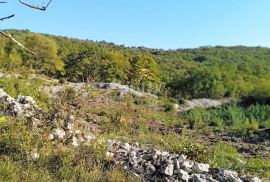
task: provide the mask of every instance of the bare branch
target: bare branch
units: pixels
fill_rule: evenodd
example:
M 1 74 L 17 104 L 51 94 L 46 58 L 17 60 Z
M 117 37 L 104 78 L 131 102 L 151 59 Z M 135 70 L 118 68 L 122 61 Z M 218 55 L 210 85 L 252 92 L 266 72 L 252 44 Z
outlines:
M 37 54 L 27 48 L 13 37 L 12 35 L 6 32 L 0 30 L 0 34 L 8 38 L 17 45 L 26 51 L 31 54 L 35 55 Z
M 3 20 L 9 19 L 15 16 L 15 14 L 13 14 L 11 15 L 6 17 L 0 18 L 0 21 L 5 21 Z
M 20 3 L 28 7 L 35 9 L 42 10 L 43 11 L 47 10 L 48 7 L 52 1 L 52 0 L 49 1 L 46 6 L 35 5 L 27 3 L 22 0 L 19 0 Z
M 9 33 L 2 30 L 0 30 L 0 35 L 1 35 L 8 38 L 17 45 L 24 50 L 31 54 L 35 55 L 37 54 L 27 48 L 22 44 L 18 41 L 10 34 Z M 44 11 L 46 11 L 49 5 L 51 4 L 52 0 L 49 0 L 49 1 L 46 6 L 42 6 L 30 4 L 23 1 L 24 0 L 19 0 L 20 3 L 28 7 L 39 10 Z M 7 19 L 13 18 L 15 15 L 16 14 L 12 14 L 12 15 L 0 18 L 0 21 L 3 21 Z M 0 0 L 0 4 L 8 3 L 7 2 L 7 1 Z

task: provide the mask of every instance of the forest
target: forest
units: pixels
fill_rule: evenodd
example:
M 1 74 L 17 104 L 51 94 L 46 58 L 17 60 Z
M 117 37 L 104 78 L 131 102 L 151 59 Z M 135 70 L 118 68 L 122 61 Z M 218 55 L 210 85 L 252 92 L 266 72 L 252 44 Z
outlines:
M 51 35 L 33 33 L 27 30 L 8 30 L 13 36 L 31 50 L 38 54 L 32 55 L 13 45 L 10 40 L 1 37 L 0 52 L 0 69 L 6 72 L 12 72 L 21 73 L 28 72 L 45 74 L 51 77 L 60 79 L 61 81 L 82 82 L 115 82 L 125 84 L 135 88 L 154 93 L 158 95 L 179 99 L 183 98 L 188 99 L 200 98 L 247 97 L 252 97 L 260 99 L 264 99 L 270 95 L 270 49 L 261 47 L 247 47 L 243 46 L 229 47 L 218 46 L 214 47 L 202 47 L 194 49 L 183 49 L 171 50 L 153 49 L 142 47 L 126 47 L 123 45 L 117 45 L 103 41 L 97 42 L 89 40 L 83 40 Z

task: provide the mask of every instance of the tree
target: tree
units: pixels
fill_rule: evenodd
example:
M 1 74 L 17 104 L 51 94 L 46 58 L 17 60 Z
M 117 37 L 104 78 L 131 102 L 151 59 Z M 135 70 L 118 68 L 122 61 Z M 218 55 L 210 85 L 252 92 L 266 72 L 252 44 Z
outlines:
M 0 31 L 0 35 L 1 35 L 8 38 L 12 41 L 17 45 L 29 53 L 34 54 L 36 53 L 32 51 L 26 47 L 14 38 L 12 35 L 5 31 L 1 30 Z M 52 0 L 49 0 L 47 4 L 45 5 L 47 6 L 36 5 L 27 3 L 22 0 L 18 0 L 20 4 L 21 4 L 30 8 L 40 10 L 42 11 L 46 11 L 50 4 L 51 4 Z M 7 16 L 1 17 L 0 16 L 0 21 L 2 21 L 15 17 L 15 14 L 12 14 Z M 0 0 L 0 4 L 5 4 L 9 2 L 7 1 Z
M 130 64 L 128 60 L 121 54 L 117 52 L 113 51 L 111 52 L 109 52 L 102 58 L 101 65 L 100 69 L 101 79 L 108 82 L 117 81 L 119 81 L 125 83 L 129 80 L 128 79 L 130 68 Z
M 25 42 L 26 42 L 27 47 L 28 47 L 37 54 L 33 55 L 35 56 L 28 56 L 26 64 L 36 70 L 40 70 L 48 74 L 54 74 L 58 72 L 62 72 L 64 69 L 64 64 L 62 60 L 58 57 L 57 52 L 58 54 L 58 49 L 56 44 L 55 41 L 42 35 L 35 34 L 27 37 Z
M 124 83 L 128 81 L 128 79 L 130 68 L 130 64 L 128 60 L 124 56 L 118 52 L 112 51 L 103 51 L 100 49 L 96 49 L 90 48 L 89 50 L 81 53 L 76 53 L 69 55 L 65 63 L 66 77 L 67 75 L 68 80 L 73 81 L 101 81 L 106 82 L 119 81 Z
M 136 85 L 144 83 L 148 83 L 150 82 L 155 83 L 159 83 L 160 81 L 160 70 L 158 65 L 154 59 L 150 56 L 144 55 L 140 55 L 135 57 L 134 57 L 131 62 L 132 67 L 131 76 L 131 82 L 135 84 Z
M 83 81 L 81 82 L 90 81 L 99 81 L 100 79 L 100 72 L 99 74 L 100 69 L 101 59 L 104 53 L 104 52 L 97 49 L 90 48 L 89 50 L 81 52 L 82 53 L 72 53 L 66 57 L 65 62 L 65 67 L 66 73 L 65 73 L 68 80 L 73 81 Z

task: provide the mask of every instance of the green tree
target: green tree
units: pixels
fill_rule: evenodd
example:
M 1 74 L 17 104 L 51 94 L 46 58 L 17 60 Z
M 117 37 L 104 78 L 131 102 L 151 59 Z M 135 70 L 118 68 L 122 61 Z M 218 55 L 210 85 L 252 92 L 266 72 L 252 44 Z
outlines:
M 100 50 L 92 48 L 88 50 L 80 53 L 75 53 L 68 55 L 66 61 L 65 59 L 65 64 L 66 76 L 68 80 L 73 81 L 83 81 L 81 82 L 90 81 L 99 81 L 100 79 L 100 75 L 99 71 L 100 69 L 101 59 L 104 53 L 105 52 L 100 51 Z
M 62 60 L 58 57 L 57 52 L 58 50 L 57 45 L 54 40 L 50 39 L 45 36 L 37 34 L 29 36 L 27 36 L 25 41 L 28 48 L 32 50 L 32 51 L 36 53 L 36 55 L 32 56 L 27 55 L 27 62 L 26 64 L 33 68 L 33 69 L 41 71 L 48 74 L 54 74 L 58 72 L 63 72 L 64 64 Z
M 151 82 L 154 83 L 160 83 L 160 70 L 159 66 L 156 62 L 151 56 L 143 55 L 139 55 L 135 57 L 134 57 L 131 62 L 132 68 L 130 79 L 132 84 L 133 83 L 136 85 L 143 83 L 147 83 Z
M 117 52 L 113 51 L 114 52 L 109 52 L 102 58 L 100 70 L 101 78 L 102 80 L 110 82 L 115 81 L 119 81 L 123 83 L 126 83 L 128 80 L 128 78 L 131 66 L 128 60 L 121 54 Z

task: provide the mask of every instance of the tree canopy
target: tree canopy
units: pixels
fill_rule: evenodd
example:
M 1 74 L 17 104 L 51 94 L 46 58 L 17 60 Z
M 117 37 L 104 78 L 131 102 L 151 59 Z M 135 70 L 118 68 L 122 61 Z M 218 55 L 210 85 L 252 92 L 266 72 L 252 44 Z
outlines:
M 89 81 L 98 82 L 117 82 L 136 87 L 143 85 L 157 94 L 178 98 L 196 98 L 203 97 L 212 98 L 254 96 L 266 97 L 270 96 L 269 90 L 270 74 L 270 49 L 259 47 L 245 47 L 241 46 L 233 47 L 203 47 L 195 49 L 189 49 L 167 50 L 142 48 L 119 46 L 112 43 L 88 41 L 57 36 L 36 34 L 27 31 L 7 30 L 25 45 L 38 54 L 31 56 L 17 47 L 12 46 L 11 40 L 1 38 L 0 64 L 0 69 L 7 71 L 19 71 L 32 69 L 37 72 L 47 73 L 48 75 L 64 79 L 75 82 Z M 151 88 L 151 84 L 156 85 L 155 90 Z

